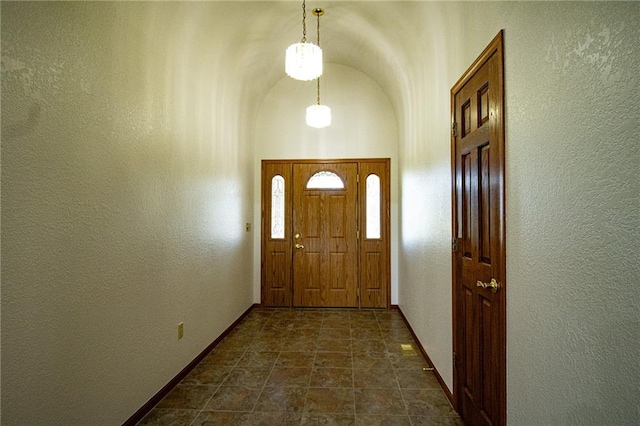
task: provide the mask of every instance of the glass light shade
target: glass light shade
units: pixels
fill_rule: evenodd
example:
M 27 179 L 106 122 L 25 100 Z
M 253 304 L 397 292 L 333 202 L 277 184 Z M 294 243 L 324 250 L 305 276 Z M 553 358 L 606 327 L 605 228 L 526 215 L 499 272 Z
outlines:
M 323 73 L 323 60 L 322 49 L 318 46 L 312 43 L 295 43 L 288 47 L 286 51 L 285 68 L 286 74 L 297 80 L 309 81 L 318 78 Z
M 323 128 L 331 125 L 331 110 L 328 106 L 324 105 L 313 105 L 306 108 L 306 124 L 311 127 L 318 128 Z

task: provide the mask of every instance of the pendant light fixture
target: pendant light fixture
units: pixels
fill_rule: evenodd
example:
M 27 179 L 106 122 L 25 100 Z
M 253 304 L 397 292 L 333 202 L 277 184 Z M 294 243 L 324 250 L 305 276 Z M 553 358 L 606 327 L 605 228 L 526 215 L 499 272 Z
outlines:
M 316 104 L 309 106 L 306 110 L 306 124 L 311 127 L 318 128 L 323 128 L 329 126 L 331 123 L 331 110 L 328 106 L 320 104 L 320 76 L 317 79 L 317 95 Z M 317 18 L 317 44 L 320 45 L 320 16 L 324 15 L 324 10 L 321 8 L 315 8 L 312 12 Z
M 306 2 L 303 0 L 302 4 L 303 16 L 302 22 L 303 30 L 303 34 L 301 42 L 290 45 L 286 50 L 285 67 L 286 74 L 297 80 L 309 81 L 318 77 L 322 74 L 323 68 L 323 64 L 322 51 L 319 46 L 306 41 Z

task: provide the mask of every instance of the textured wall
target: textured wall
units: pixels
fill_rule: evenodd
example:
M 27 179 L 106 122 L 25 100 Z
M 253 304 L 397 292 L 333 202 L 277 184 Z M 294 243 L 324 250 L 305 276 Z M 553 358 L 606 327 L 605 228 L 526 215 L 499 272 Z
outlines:
M 223 68 L 224 59 L 236 64 L 224 39 L 216 39 L 214 31 L 234 33 L 233 23 L 215 22 L 197 6 L 108 3 L 15 3 L 2 4 L 2 382 L 2 423 L 7 425 L 66 424 L 119 424 L 129 417 L 252 304 L 252 234 L 245 234 L 243 225 L 253 217 L 253 157 L 243 120 L 248 102 L 243 102 L 236 68 Z M 185 322 L 185 338 L 177 341 L 177 322 Z
M 448 113 L 449 98 L 440 90 L 449 89 L 501 28 L 505 28 L 507 205 L 508 365 L 508 421 L 514 425 L 622 425 L 639 423 L 640 366 L 638 362 L 640 318 L 639 297 L 640 190 L 638 144 L 640 108 L 635 96 L 639 86 L 640 4 L 634 3 L 488 3 L 464 3 L 457 13 L 453 4 L 445 16 L 460 16 L 462 31 L 435 39 L 419 38 L 414 42 L 433 47 L 429 53 L 446 52 L 447 57 L 426 66 L 428 77 L 444 87 L 418 86 L 425 101 L 410 101 L 401 132 L 402 223 L 400 253 L 400 304 L 450 387 L 450 346 L 450 329 L 449 180 L 448 116 L 442 112 L 439 122 L 411 120 L 412 115 L 442 107 Z M 408 66 L 409 81 L 418 81 L 424 70 Z M 438 19 L 435 6 L 425 6 L 425 15 Z M 421 218 L 426 218 L 420 233 L 414 231 Z
M 321 82 L 321 102 L 332 108 L 332 126 L 322 129 L 309 128 L 305 123 L 305 109 L 316 101 L 316 82 L 300 82 L 284 76 L 265 97 L 256 120 L 255 181 L 254 185 L 256 212 L 255 223 L 260 224 L 260 199 L 261 159 L 391 158 L 391 186 L 392 216 L 391 233 L 397 236 L 397 202 L 398 198 L 397 183 L 397 153 L 398 137 L 395 113 L 387 97 L 377 84 L 366 75 L 352 68 L 327 62 Z M 254 300 L 260 302 L 260 239 L 256 233 L 255 245 Z M 392 239 L 392 303 L 397 303 L 397 254 L 396 241 Z

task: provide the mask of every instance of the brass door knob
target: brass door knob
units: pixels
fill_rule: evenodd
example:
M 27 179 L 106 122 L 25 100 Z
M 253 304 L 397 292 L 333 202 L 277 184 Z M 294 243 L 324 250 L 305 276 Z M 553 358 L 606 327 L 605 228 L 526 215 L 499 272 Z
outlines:
M 304 249 L 304 245 L 296 243 L 295 246 L 296 249 Z
M 477 287 L 481 287 L 484 289 L 490 288 L 493 293 L 496 293 L 500 287 L 500 285 L 493 277 L 489 283 L 485 283 L 481 281 L 477 281 Z

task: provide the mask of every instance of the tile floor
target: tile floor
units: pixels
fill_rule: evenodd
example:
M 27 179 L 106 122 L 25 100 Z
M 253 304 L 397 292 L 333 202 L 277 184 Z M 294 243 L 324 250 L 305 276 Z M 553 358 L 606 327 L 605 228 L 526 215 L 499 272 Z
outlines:
M 421 369 L 426 365 L 398 311 L 334 310 L 254 309 L 214 350 L 141 421 L 139 425 L 420 425 L 462 425 L 432 373 Z

